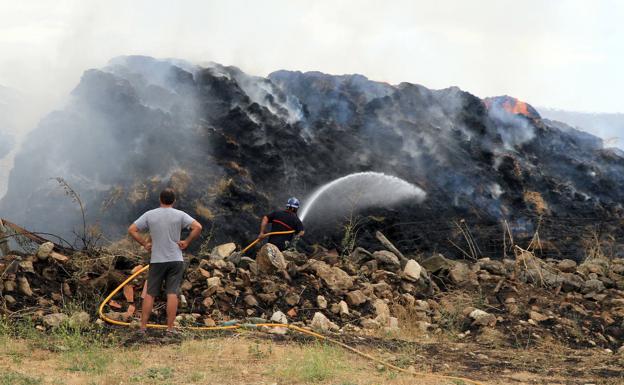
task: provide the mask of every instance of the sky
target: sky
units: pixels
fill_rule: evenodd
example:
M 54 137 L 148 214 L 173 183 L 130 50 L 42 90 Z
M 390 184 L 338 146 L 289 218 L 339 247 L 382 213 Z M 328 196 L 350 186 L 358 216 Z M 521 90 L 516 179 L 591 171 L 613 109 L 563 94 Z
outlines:
M 211 61 L 237 66 L 248 73 L 264 76 L 277 69 L 316 70 L 332 74 L 361 73 L 372 79 L 391 83 L 412 82 L 436 89 L 457 86 L 480 97 L 508 94 L 537 106 L 589 112 L 624 112 L 621 94 L 624 87 L 624 0 L 558 0 L 400 1 L 332 0 L 192 1 L 148 0 L 119 1 L 57 0 L 53 1 L 1 0 L 0 5 L 0 83 L 37 97 L 37 102 L 46 107 L 60 103 L 77 83 L 84 69 L 104 66 L 109 59 L 119 55 L 140 54 L 162 58 L 173 57 L 199 63 Z

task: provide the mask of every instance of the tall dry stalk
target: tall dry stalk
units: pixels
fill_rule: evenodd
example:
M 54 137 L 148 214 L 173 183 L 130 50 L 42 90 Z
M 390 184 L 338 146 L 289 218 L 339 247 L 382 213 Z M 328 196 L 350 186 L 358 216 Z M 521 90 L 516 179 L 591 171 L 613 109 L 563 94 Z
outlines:
M 73 232 L 82 243 L 83 249 L 89 254 L 94 253 L 98 242 L 102 235 L 96 227 L 88 228 L 86 218 L 86 211 L 84 205 L 80 196 L 63 177 L 57 177 L 53 179 L 59 184 L 64 191 L 66 196 L 69 196 L 71 200 L 79 205 L 82 221 L 82 233 Z

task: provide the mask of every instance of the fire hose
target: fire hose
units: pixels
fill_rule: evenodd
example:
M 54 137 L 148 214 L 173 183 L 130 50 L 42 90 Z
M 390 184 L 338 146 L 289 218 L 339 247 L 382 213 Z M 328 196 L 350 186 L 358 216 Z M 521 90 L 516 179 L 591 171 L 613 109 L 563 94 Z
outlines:
M 466 378 L 411 371 L 397 366 L 382 360 L 360 351 L 342 342 L 335 339 L 294 325 L 278 323 L 241 323 L 237 322 L 233 323 L 229 322 L 218 326 L 181 326 L 176 328 L 181 329 L 200 331 L 219 331 L 241 329 L 256 329 L 261 327 L 274 328 L 286 328 L 339 346 L 349 351 L 362 357 L 396 371 L 416 376 L 456 381 L 462 381 L 463 383 L 475 385 L 484 385 L 483 383 L 472 380 Z M 120 326 L 133 326 L 130 322 L 121 321 L 115 320 L 107 316 L 104 312 L 104 308 L 112 298 L 116 294 L 126 285 L 138 276 L 149 269 L 149 264 L 131 275 L 108 295 L 100 305 L 98 309 L 98 313 L 101 319 L 110 324 Z M 147 324 L 147 328 L 162 329 L 168 328 L 166 324 Z M 242 254 L 259 242 L 262 238 L 258 238 L 240 252 Z M 290 234 L 295 231 L 285 231 L 279 232 L 266 233 L 267 236 L 271 235 Z

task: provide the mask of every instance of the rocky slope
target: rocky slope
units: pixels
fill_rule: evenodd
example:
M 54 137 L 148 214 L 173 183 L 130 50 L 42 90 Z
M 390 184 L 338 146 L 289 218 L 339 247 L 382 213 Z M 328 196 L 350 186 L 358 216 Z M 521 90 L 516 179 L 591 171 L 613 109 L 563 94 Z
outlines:
M 397 176 L 423 188 L 428 193 L 425 202 L 406 201 L 398 206 L 373 208 L 359 214 L 367 218 L 359 234 L 362 244 L 372 244 L 374 229 L 383 229 L 406 250 L 441 250 L 458 257 L 463 254 L 447 240 L 465 241 L 465 237 L 452 223 L 465 218 L 481 244 L 480 255 L 500 256 L 503 249 L 503 220 L 507 220 L 510 236 L 529 237 L 538 225 L 538 216 L 554 227 L 542 227 L 544 239 L 553 241 L 549 256 L 582 258 L 580 238 L 562 240 L 557 224 L 572 225 L 576 235 L 588 233 L 599 217 L 605 232 L 618 231 L 622 213 L 624 159 L 619 152 L 603 148 L 602 140 L 564 125 L 543 120 L 533 108 L 506 96 L 484 101 L 455 87 L 437 91 L 409 83 L 393 85 L 371 81 L 360 75 L 335 76 L 314 72 L 277 71 L 266 78 L 249 76 L 236 68 L 213 64 L 203 67 L 180 61 L 135 57 L 123 57 L 112 60 L 106 68 L 86 70 L 66 109 L 49 114 L 32 133 L 17 156 L 6 197 L 0 202 L 2 215 L 35 230 L 46 230 L 68 236 L 80 221 L 80 212 L 50 177 L 62 176 L 80 193 L 90 223 L 97 223 L 111 239 L 123 233 L 128 223 L 156 202 L 159 189 L 170 184 L 180 193 L 179 207 L 189 211 L 204 223 L 211 245 L 231 239 L 241 243 L 255 238 L 260 216 L 292 195 L 304 197 L 316 187 L 348 173 L 373 170 Z M 338 207 L 316 207 L 307 220 L 309 242 L 319 241 L 328 246 L 340 245 L 341 228 L 351 197 L 346 197 Z

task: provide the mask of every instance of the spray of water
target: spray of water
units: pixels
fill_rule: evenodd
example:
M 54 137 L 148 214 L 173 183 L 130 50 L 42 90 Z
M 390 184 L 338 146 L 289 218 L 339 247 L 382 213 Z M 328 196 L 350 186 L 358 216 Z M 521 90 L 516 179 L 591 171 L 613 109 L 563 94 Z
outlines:
M 382 173 L 376 172 L 361 172 L 347 175 L 332 181 L 320 187 L 309 197 L 304 202 L 300 215 L 302 222 L 319 199 L 323 197 L 323 209 L 336 213 L 345 208 L 355 210 L 376 206 L 391 205 L 407 199 L 414 199 L 418 202 L 422 202 L 427 194 L 420 188 L 400 178 Z

